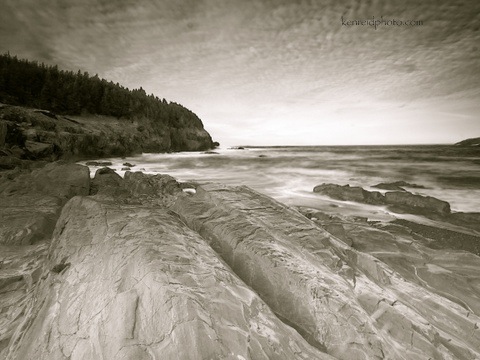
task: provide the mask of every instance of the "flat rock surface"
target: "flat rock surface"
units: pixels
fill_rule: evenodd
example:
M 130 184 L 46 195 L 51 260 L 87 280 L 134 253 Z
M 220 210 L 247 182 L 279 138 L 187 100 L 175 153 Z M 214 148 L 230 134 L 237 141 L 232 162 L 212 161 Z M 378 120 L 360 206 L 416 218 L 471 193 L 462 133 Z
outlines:
M 255 290 L 276 313 L 294 326 L 313 345 L 340 359 L 475 359 L 480 357 L 480 338 L 478 310 L 479 283 L 475 274 L 480 270 L 479 258 L 471 254 L 453 251 L 445 252 L 421 248 L 413 252 L 407 251 L 412 244 L 411 237 L 401 234 L 395 236 L 379 229 L 362 229 L 355 224 L 352 228 L 343 228 L 343 232 L 351 237 L 352 246 L 326 231 L 299 213 L 269 198 L 244 187 L 232 187 L 210 184 L 196 189 L 196 194 L 181 196 L 171 208 L 193 229 L 199 232 L 245 282 Z M 467 264 L 461 272 L 455 273 L 463 261 Z M 441 265 L 450 257 L 450 265 Z M 449 289 L 458 280 L 457 287 Z M 362 248 L 365 243 L 373 245 Z
M 43 277 L 34 294 L 35 299 L 25 320 L 17 329 L 6 354 L 6 359 L 263 359 L 332 359 L 310 345 L 296 332 L 277 318 L 263 301 L 234 274 L 198 234 L 188 228 L 167 209 L 104 203 L 91 198 L 75 197 L 66 205 L 58 222 L 43 271 Z
M 127 172 L 124 179 L 108 168 L 99 169 L 91 182 L 87 167 L 57 163 L 31 171 L 16 170 L 0 176 L 0 359 L 16 360 L 33 359 L 286 359 L 480 359 L 480 257 L 476 254 L 478 233 L 450 223 L 447 229 L 439 227 L 440 221 L 416 215 L 404 215 L 404 220 L 372 222 L 358 216 L 333 216 L 314 209 L 292 209 L 246 187 L 228 187 L 216 184 L 180 184 L 170 176 Z M 475 222 L 477 213 L 458 214 L 458 224 Z M 347 189 L 360 196 L 366 195 L 361 188 Z

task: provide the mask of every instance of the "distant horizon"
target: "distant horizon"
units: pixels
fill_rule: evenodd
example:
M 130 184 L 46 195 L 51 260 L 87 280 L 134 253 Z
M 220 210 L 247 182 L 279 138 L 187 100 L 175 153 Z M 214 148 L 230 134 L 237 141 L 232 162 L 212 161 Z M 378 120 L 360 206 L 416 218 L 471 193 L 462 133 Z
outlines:
M 353 146 L 361 146 L 370 147 L 383 146 L 387 147 L 406 146 L 437 146 L 454 145 L 459 142 L 470 139 L 472 138 L 468 138 L 466 139 L 462 139 L 458 141 L 451 143 L 402 143 L 394 144 L 323 144 L 311 145 L 313 144 L 306 145 L 302 144 L 294 145 L 289 144 L 285 145 L 246 145 L 242 144 L 238 145 L 224 145 L 220 142 L 219 148 L 224 149 L 232 149 L 242 147 L 246 149 L 251 148 L 272 148 L 281 147 L 285 148 L 292 147 L 330 147 Z

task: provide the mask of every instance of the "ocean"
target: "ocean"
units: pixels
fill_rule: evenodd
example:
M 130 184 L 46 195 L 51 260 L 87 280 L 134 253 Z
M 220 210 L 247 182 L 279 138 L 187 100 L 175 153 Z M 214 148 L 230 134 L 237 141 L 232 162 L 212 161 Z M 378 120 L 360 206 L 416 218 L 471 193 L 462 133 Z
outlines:
M 111 161 L 113 168 L 123 175 L 122 164 L 126 162 L 135 164 L 131 171 L 139 170 L 148 173 L 168 174 L 180 181 L 211 182 L 218 182 L 230 185 L 245 185 L 289 205 L 296 206 L 306 206 L 325 210 L 341 207 L 358 214 L 359 206 L 363 209 L 369 206 L 345 202 L 341 202 L 313 193 L 313 187 L 323 183 L 332 183 L 343 185 L 360 186 L 368 190 L 379 190 L 371 187 L 381 182 L 404 181 L 424 186 L 425 188 L 405 188 L 411 192 L 435 197 L 450 202 L 453 211 L 480 212 L 480 147 L 458 147 L 450 145 L 417 145 L 415 146 L 288 146 L 266 147 L 219 148 L 211 152 L 186 152 L 163 154 L 146 153 L 141 155 L 122 158 L 101 159 Z M 91 166 L 92 176 L 97 168 Z

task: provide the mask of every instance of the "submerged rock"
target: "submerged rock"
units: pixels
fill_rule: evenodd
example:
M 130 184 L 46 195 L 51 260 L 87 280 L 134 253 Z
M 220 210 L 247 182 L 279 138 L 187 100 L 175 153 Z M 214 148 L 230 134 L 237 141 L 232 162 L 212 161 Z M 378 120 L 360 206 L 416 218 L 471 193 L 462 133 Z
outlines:
M 424 189 L 426 188 L 422 185 L 421 185 L 410 183 L 403 181 L 397 181 L 393 182 L 385 183 L 380 183 L 376 185 L 373 186 L 373 187 L 386 190 L 401 191 L 407 191 L 402 187 L 404 187 Z
M 450 204 L 446 202 L 433 197 L 414 194 L 404 190 L 400 191 L 393 191 L 382 194 L 376 191 L 371 192 L 359 187 L 350 187 L 348 184 L 343 186 L 335 184 L 322 184 L 315 187 L 313 191 L 330 197 L 336 199 L 346 201 L 353 201 L 367 204 L 378 205 L 389 205 L 395 211 L 406 212 L 414 214 L 432 215 L 440 215 L 445 216 L 450 214 Z
M 87 161 L 86 164 L 88 166 L 94 166 L 103 167 L 107 167 L 112 165 L 112 162 L 108 161 Z
M 352 187 L 348 184 L 343 186 L 335 184 L 325 184 L 325 183 L 315 187 L 313 191 L 321 194 L 326 195 L 335 199 L 347 201 L 353 201 L 370 204 L 384 204 L 385 202 L 384 195 L 379 192 L 373 192 L 367 191 L 360 187 Z

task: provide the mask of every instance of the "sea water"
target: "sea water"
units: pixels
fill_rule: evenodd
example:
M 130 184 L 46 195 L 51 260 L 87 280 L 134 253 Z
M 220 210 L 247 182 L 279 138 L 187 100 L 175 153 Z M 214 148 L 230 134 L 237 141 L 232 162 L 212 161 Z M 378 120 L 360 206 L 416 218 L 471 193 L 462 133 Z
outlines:
M 480 212 L 480 148 L 476 147 L 465 148 L 448 145 L 419 145 L 417 146 L 321 146 L 218 148 L 211 152 L 185 152 L 162 154 L 153 154 L 149 153 L 125 158 L 111 158 L 113 168 L 123 175 L 122 166 L 125 161 L 136 165 L 131 170 L 171 175 L 179 181 L 218 182 L 229 185 L 245 185 L 289 205 L 319 207 L 320 203 L 324 203 L 328 199 L 312 192 L 315 186 L 324 183 L 332 183 L 343 185 L 360 186 L 368 190 L 378 190 L 371 187 L 381 182 L 404 181 L 424 186 L 425 188 L 405 188 L 415 193 L 432 196 L 450 202 L 453 211 Z M 333 207 L 337 201 L 329 200 Z M 93 173 L 98 168 L 90 168 Z

